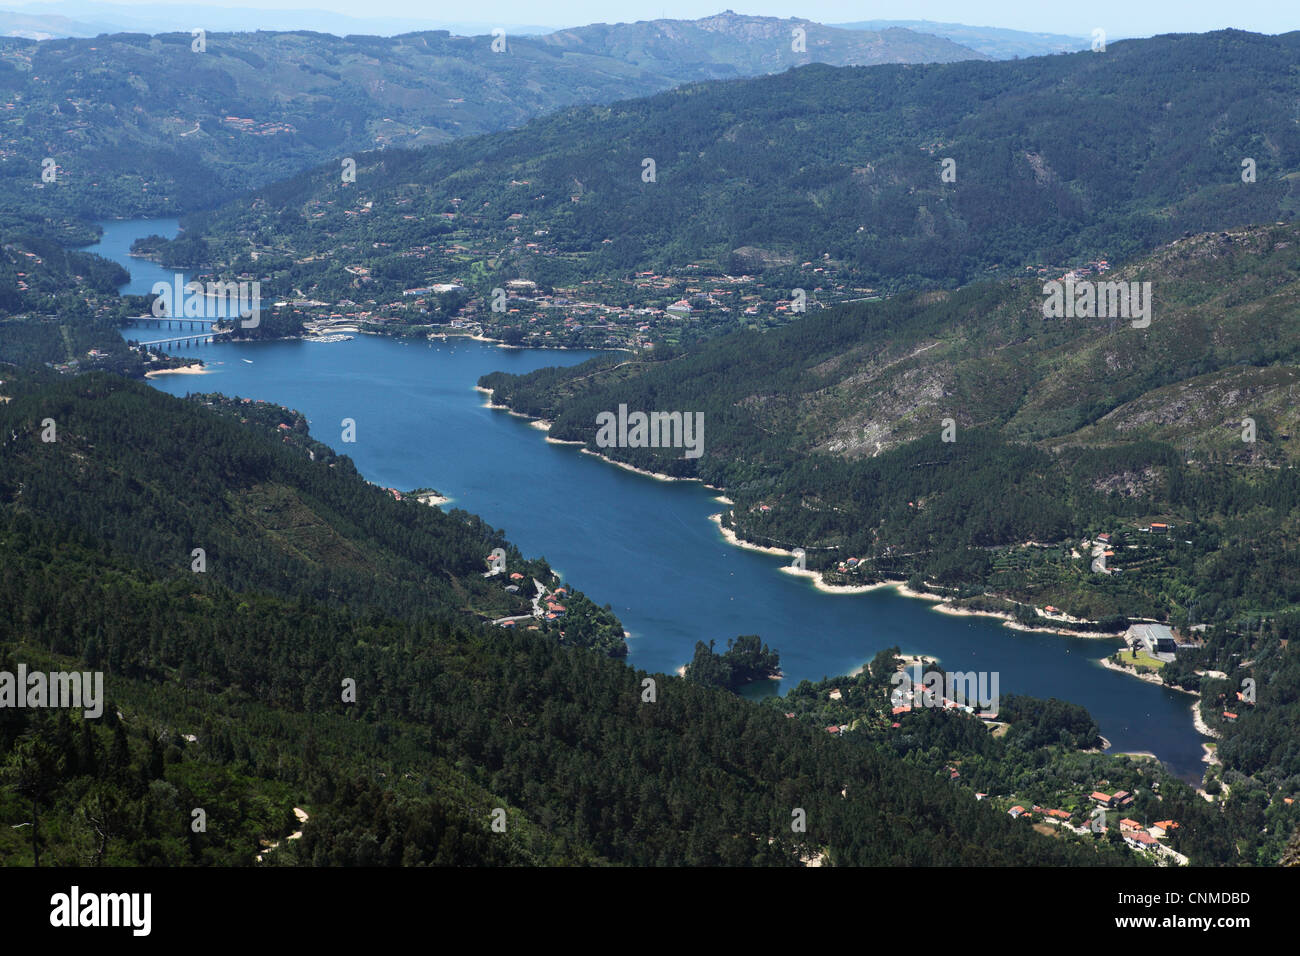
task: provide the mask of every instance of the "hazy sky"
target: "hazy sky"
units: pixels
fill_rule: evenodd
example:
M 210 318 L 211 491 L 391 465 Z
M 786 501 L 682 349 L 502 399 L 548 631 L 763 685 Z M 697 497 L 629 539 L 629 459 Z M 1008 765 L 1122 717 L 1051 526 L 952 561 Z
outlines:
M 642 3 L 605 0 L 558 0 L 552 4 L 531 0 L 488 0 L 473 4 L 428 0 L 230 0 L 212 6 L 272 9 L 325 9 L 357 18 L 395 16 L 459 23 L 490 22 L 569 26 L 601 21 L 611 23 L 671 17 L 692 19 L 716 13 L 728 6 L 740 13 L 784 17 L 796 16 L 822 22 L 849 22 L 873 19 L 920 19 L 1079 35 L 1101 26 L 1111 36 L 1143 36 L 1168 32 L 1201 32 L 1230 26 L 1270 34 L 1300 29 L 1300 5 L 1293 0 L 1094 0 L 1084 3 L 1056 3 L 1045 0 L 876 0 L 870 3 L 843 0 L 652 0 Z M 124 5 L 141 2 L 193 9 L 207 4 L 164 0 L 114 0 Z M 0 8 L 33 10 L 41 4 L 0 1 Z

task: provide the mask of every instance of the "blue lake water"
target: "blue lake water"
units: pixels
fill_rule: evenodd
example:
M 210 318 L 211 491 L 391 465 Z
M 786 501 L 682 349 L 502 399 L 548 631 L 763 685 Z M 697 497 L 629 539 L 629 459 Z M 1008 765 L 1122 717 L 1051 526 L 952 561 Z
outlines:
M 1060 698 L 1088 707 L 1116 751 L 1150 751 L 1189 782 L 1201 777 L 1202 738 L 1191 725 L 1191 697 L 1103 669 L 1097 662 L 1120 642 L 1014 631 L 991 619 L 938 614 L 927 603 L 884 590 L 854 595 L 826 594 L 779 569 L 787 560 L 731 547 L 708 517 L 722 509 L 713 492 L 696 483 L 658 481 L 612 466 L 569 446 L 551 444 L 529 422 L 488 407 L 473 386 L 480 375 L 497 370 L 516 372 L 581 362 L 594 353 L 503 349 L 465 339 L 408 342 L 362 335 L 346 342 L 221 343 L 183 351 L 208 362 L 208 374 L 158 376 L 151 384 L 173 395 L 210 390 L 275 402 L 304 412 L 316 438 L 350 455 L 368 480 L 401 489 L 432 486 L 501 529 L 525 554 L 545 556 L 563 577 L 601 604 L 608 602 L 629 631 L 630 664 L 652 671 L 672 672 L 691 658 L 695 642 L 755 633 L 780 652 L 786 686 L 853 671 L 885 646 L 937 656 L 948 669 L 998 672 L 1001 692 Z M 175 233 L 175 220 L 106 223 L 104 242 L 91 250 L 119 261 L 133 273 L 124 291 L 148 293 L 156 280 L 170 281 L 173 274 L 125 253 L 136 236 Z M 356 444 L 341 444 L 343 418 L 356 420 Z M 768 682 L 752 693 L 779 693 L 777 682 Z

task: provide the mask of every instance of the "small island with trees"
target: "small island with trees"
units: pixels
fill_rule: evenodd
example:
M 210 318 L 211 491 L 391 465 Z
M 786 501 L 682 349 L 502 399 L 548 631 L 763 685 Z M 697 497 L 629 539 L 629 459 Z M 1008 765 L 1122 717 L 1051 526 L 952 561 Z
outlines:
M 765 679 L 778 679 L 782 676 L 778 653 L 762 643 L 759 635 L 742 635 L 727 641 L 727 650 L 720 655 L 713 650 L 715 642 L 711 640 L 707 645 L 701 641 L 696 643 L 693 661 L 684 668 L 683 675 L 687 680 L 702 684 L 736 691 L 748 684 Z

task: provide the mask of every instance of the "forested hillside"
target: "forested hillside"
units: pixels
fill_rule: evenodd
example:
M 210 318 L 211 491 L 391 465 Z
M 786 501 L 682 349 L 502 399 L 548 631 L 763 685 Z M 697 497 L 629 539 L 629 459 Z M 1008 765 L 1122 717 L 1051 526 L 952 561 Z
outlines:
M 260 273 L 275 289 L 332 289 L 344 264 L 415 281 L 458 281 L 483 294 L 513 278 L 551 285 L 642 270 L 698 269 L 701 278 L 762 271 L 814 295 L 826 275 L 875 288 L 947 286 L 1095 259 L 1123 260 L 1183 234 L 1290 217 L 1297 205 L 1300 32 L 1274 37 L 1225 31 L 1113 43 L 1106 50 L 1003 62 L 837 68 L 815 65 L 753 80 L 690 85 L 649 98 L 562 111 L 513 130 L 422 151 L 389 150 L 359 157 L 356 183 L 344 183 L 331 165 L 297 176 L 219 211 L 186 219 L 193 263 Z M 1243 182 L 1246 158 L 1254 161 L 1253 182 Z
M 807 549 L 809 565 L 837 573 L 848 557 L 862 558 L 854 573 L 904 579 L 918 574 L 950 587 L 988 587 L 1037 604 L 1057 604 L 1089 617 L 1186 615 L 1194 604 L 1202 621 L 1300 606 L 1300 558 L 1292 544 L 1300 518 L 1294 434 L 1300 330 L 1292 319 L 1300 299 L 1300 228 L 1269 226 L 1183 239 L 1099 280 L 1151 282 L 1153 306 L 1149 327 L 1135 329 L 1127 319 L 1044 318 L 1042 280 L 1020 280 L 841 307 L 766 333 L 737 333 L 697 347 L 599 359 L 573 368 L 483 377 L 498 403 L 553 422 L 550 434 L 648 470 L 708 480 L 737 502 L 726 518 L 742 536 L 766 545 Z M 704 412 L 704 454 L 688 460 L 679 449 L 597 448 L 596 415 L 624 404 L 631 409 Z M 1137 554 L 1113 558 L 1121 574 L 1094 574 L 1090 554 L 1070 555 L 1071 542 L 1094 532 L 1123 532 Z M 998 555 L 1028 541 L 1055 544 L 1056 551 Z M 1150 521 L 1174 526 L 1177 534 L 1136 536 Z
M 859 64 L 980 59 L 984 56 L 942 38 L 893 29 L 882 32 L 837 30 L 808 22 L 721 15 L 707 21 L 598 25 L 541 37 L 506 37 L 498 53 L 492 36 L 459 37 L 440 31 L 390 37 L 329 35 L 307 31 L 204 34 L 202 51 L 191 34 L 115 34 L 86 39 L 30 40 L 0 37 L 0 123 L 4 131 L 0 160 L 0 203 L 6 208 L 38 208 L 93 218 L 171 214 L 201 208 L 316 165 L 364 150 L 443 143 L 457 137 L 501 130 L 563 107 L 651 94 L 685 82 L 759 74 L 811 62 Z M 807 33 L 806 53 L 793 52 L 791 30 L 800 23 Z M 42 177 L 46 157 L 58 166 L 53 182 Z
M 650 700 L 640 674 L 605 656 L 561 645 L 548 635 L 513 634 L 476 625 L 473 611 L 496 602 L 474 559 L 502 539 L 468 514 L 443 514 L 364 484 L 346 463 L 276 439 L 261 415 L 243 424 L 228 414 L 104 376 L 57 378 L 22 373 L 6 380 L 0 412 L 0 668 L 102 669 L 108 698 L 102 720 L 37 709 L 0 711 L 0 857 L 7 863 L 153 864 L 265 864 L 711 863 L 792 865 L 819 856 L 839 864 L 1127 863 L 1128 854 L 1043 837 L 863 739 L 829 739 L 821 729 L 719 691 L 662 675 Z M 206 572 L 194 571 L 189 547 L 209 541 Z M 57 441 L 39 439 L 46 416 L 58 423 Z M 505 811 L 505 832 L 491 828 L 496 807 Z M 194 809 L 205 810 L 206 830 L 193 828 Z M 791 826 L 797 809 L 806 816 L 806 829 Z
M 93 235 L 70 220 L 29 220 L 0 214 L 0 363 L 27 366 L 34 364 L 84 370 L 97 369 L 135 377 L 143 375 L 147 368 L 168 365 L 172 360 L 130 350 L 118 332 L 129 305 L 117 295 L 116 288 L 129 279 L 125 269 L 101 257 L 69 249 L 69 243 L 88 243 Z

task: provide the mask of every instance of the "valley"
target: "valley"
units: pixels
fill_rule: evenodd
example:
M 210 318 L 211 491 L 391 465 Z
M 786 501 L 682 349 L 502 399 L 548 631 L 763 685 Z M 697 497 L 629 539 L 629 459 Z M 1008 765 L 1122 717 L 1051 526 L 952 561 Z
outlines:
M 920 20 L 844 23 L 730 12 L 461 37 L 447 28 L 380 36 L 292 29 L 176 32 L 0 39 L 0 865 L 40 877 L 134 871 L 164 899 L 154 875 L 257 868 L 284 901 L 295 875 L 336 867 L 750 867 L 1003 868 L 1009 892 L 1032 888 L 1039 867 L 1090 885 L 1070 898 L 1109 919 L 1116 881 L 1266 871 L 1295 858 L 1299 844 L 1300 416 L 1299 33 L 1216 29 L 1090 39 L 1043 13 L 1030 31 Z M 346 15 L 262 11 L 324 28 Z M 27 16 L 22 29 L 83 27 Z M 76 708 L 71 674 L 96 693 Z M 58 693 L 20 688 L 34 674 Z

